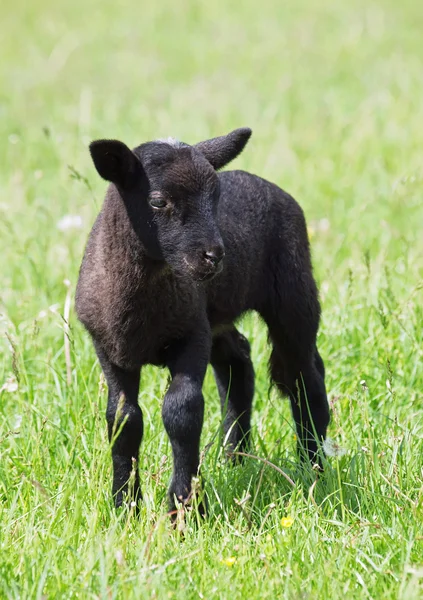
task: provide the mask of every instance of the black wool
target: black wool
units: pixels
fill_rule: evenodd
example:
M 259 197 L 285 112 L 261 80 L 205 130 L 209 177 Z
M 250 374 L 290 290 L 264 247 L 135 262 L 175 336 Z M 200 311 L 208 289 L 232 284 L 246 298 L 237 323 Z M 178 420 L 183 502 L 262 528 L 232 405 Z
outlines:
M 190 497 L 192 477 L 197 474 L 204 405 L 202 386 L 208 362 L 213 366 L 223 410 L 227 445 L 243 450 L 248 446 L 254 379 L 249 343 L 233 324 L 245 311 L 256 310 L 267 324 L 272 349 L 269 366 L 270 376 L 282 394 L 289 395 L 300 446 L 313 462 L 320 441 L 324 440 L 330 416 L 324 382 L 324 366 L 315 344 L 321 310 L 313 275 L 304 213 L 294 199 L 275 185 L 244 171 L 217 172 L 242 151 L 252 132 L 246 128 L 192 146 L 174 140 L 147 142 L 131 151 L 123 142 L 108 140 L 93 141 L 90 150 L 97 172 L 110 183 L 101 211 L 91 232 L 81 267 L 76 296 L 77 315 L 90 334 L 109 387 L 107 418 L 110 439 L 115 439 L 112 449 L 113 469 L 113 493 L 116 505 L 121 505 L 128 490 L 128 481 L 143 436 L 143 418 L 138 402 L 141 367 L 146 364 L 168 367 L 172 380 L 163 402 L 162 417 L 172 445 L 174 468 L 169 493 L 171 509 L 176 501 L 186 502 Z M 135 499 L 141 496 L 138 473 L 133 492 Z

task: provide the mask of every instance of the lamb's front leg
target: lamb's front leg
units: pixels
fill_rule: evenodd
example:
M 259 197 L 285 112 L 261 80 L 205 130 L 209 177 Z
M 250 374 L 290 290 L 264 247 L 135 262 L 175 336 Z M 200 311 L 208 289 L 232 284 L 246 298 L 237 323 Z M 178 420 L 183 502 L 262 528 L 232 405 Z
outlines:
M 210 356 L 211 340 L 210 330 L 206 330 L 177 344 L 173 349 L 167 362 L 172 378 L 171 384 L 165 396 L 162 411 L 163 421 L 171 442 L 173 457 L 173 475 L 169 490 L 169 505 L 171 511 L 175 509 L 175 500 L 185 504 L 191 496 L 192 477 L 197 474 L 199 463 L 199 449 L 204 410 L 204 401 L 202 391 L 203 381 Z
M 115 506 L 119 507 L 124 503 L 125 499 L 135 501 L 137 505 L 141 495 L 138 467 L 138 453 L 143 434 L 143 422 L 142 411 L 138 404 L 138 395 L 140 379 L 140 369 L 133 371 L 126 371 L 111 363 L 100 346 L 96 343 L 96 351 L 108 384 L 108 400 L 106 417 L 108 426 L 108 434 L 109 440 L 112 444 L 113 478 L 112 492 Z M 130 476 L 135 467 L 135 474 L 132 491 L 129 488 Z M 130 491 L 132 498 L 127 497 Z

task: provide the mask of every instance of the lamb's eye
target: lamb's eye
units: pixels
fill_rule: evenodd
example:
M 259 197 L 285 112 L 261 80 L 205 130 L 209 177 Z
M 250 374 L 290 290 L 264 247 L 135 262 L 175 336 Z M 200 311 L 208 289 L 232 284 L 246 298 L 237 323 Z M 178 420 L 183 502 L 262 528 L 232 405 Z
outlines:
M 166 201 L 162 196 L 158 195 L 152 195 L 149 200 L 150 205 L 154 208 L 157 209 L 162 209 L 166 207 L 167 206 L 167 202 Z

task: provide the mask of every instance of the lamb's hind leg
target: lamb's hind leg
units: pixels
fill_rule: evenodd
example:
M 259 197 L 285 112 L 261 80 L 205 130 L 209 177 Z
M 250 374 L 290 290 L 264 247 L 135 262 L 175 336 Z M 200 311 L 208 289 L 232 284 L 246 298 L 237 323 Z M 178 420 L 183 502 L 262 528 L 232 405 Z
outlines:
M 325 372 L 324 365 L 316 346 L 316 338 L 319 322 L 320 310 L 314 281 L 310 278 L 309 285 L 304 287 L 303 280 L 290 284 L 295 287 L 277 296 L 281 302 L 278 308 L 274 307 L 264 315 L 269 329 L 269 336 L 273 347 L 269 363 L 271 377 L 282 394 L 289 396 L 293 415 L 296 425 L 300 449 L 304 449 L 313 463 L 315 461 L 319 443 L 325 439 L 329 418 L 329 409 L 324 380 Z
M 254 371 L 250 356 L 250 346 L 248 340 L 233 327 L 228 331 L 214 337 L 211 356 L 211 363 L 213 367 L 221 401 L 225 439 L 229 450 L 237 450 L 243 451 L 248 448 L 250 429 L 251 412 L 254 390 Z
M 109 440 L 112 444 L 113 478 L 112 490 L 115 506 L 118 507 L 122 505 L 126 496 L 131 491 L 131 499 L 136 502 L 141 496 L 138 468 L 138 453 L 143 434 L 143 421 L 142 412 L 138 404 L 138 395 L 140 379 L 140 369 L 133 371 L 126 371 L 111 363 L 100 347 L 96 343 L 96 349 L 98 357 L 108 384 L 108 400 L 106 416 L 108 428 L 108 434 Z M 129 491 L 129 483 L 131 472 L 135 467 L 135 474 L 133 488 Z
M 316 368 L 313 356 L 295 356 L 286 348 L 285 344 L 281 345 L 274 341 L 270 361 L 270 371 L 272 379 L 282 394 L 288 395 L 290 399 L 292 412 L 296 425 L 300 452 L 302 447 L 306 452 L 313 463 L 316 459 L 316 455 L 318 447 L 318 442 L 322 442 L 326 436 L 326 432 L 329 421 L 329 410 L 323 377 Z M 273 341 L 275 336 L 271 335 Z

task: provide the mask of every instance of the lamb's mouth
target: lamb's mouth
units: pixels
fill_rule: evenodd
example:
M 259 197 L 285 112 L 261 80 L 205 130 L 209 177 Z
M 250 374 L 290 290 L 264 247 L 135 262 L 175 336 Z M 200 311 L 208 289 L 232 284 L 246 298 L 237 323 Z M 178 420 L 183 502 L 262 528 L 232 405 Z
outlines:
M 198 282 L 209 281 L 211 280 L 222 271 L 223 267 L 223 262 L 219 263 L 215 268 L 210 268 L 203 270 L 198 269 L 193 265 L 184 257 L 183 259 L 188 271 L 188 275 L 194 280 Z
M 203 274 L 196 277 L 198 278 L 195 278 L 199 281 L 209 281 L 216 277 L 218 274 L 222 272 L 223 268 L 223 264 L 221 262 L 216 268 L 209 270 Z
M 211 280 L 217 275 L 218 271 L 211 271 L 213 272 L 209 272 L 203 276 L 198 278 L 197 281 L 209 281 Z

